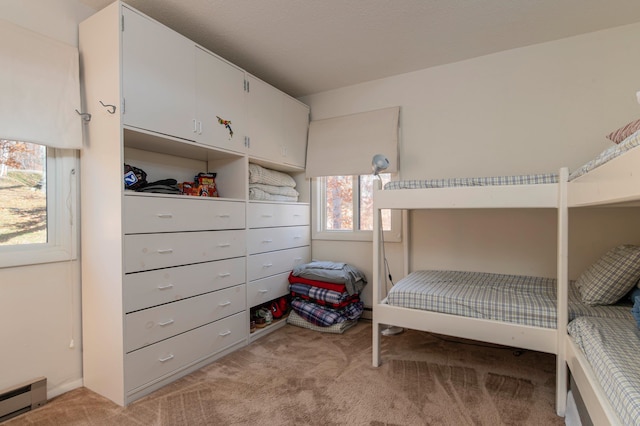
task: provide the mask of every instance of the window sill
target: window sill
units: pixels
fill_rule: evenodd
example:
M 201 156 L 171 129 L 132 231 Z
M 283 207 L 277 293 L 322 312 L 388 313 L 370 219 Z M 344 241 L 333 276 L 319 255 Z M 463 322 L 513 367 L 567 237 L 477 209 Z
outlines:
M 373 233 L 368 231 L 356 232 L 346 231 L 342 232 L 338 231 L 332 232 L 312 232 L 312 240 L 337 241 L 354 241 L 373 242 Z M 393 242 L 397 243 L 402 241 L 401 234 L 388 231 L 384 233 L 384 242 Z

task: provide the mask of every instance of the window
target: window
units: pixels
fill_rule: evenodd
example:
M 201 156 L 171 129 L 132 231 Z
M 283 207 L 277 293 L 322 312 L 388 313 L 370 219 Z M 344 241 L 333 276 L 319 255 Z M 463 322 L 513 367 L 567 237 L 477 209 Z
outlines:
M 76 182 L 75 169 L 77 161 L 76 151 L 50 148 L 38 144 L 0 139 L 0 267 L 7 267 L 75 259 L 75 240 Z
M 314 179 L 314 188 L 316 188 L 316 206 L 313 212 L 313 239 L 371 241 L 373 237 L 373 186 L 375 178 L 371 174 L 356 176 L 339 176 L 321 177 Z M 381 216 L 381 223 L 385 233 L 385 239 L 391 241 L 400 241 L 399 231 L 400 225 L 399 214 L 388 210 L 383 210 Z M 379 174 L 383 185 L 391 180 L 391 174 Z

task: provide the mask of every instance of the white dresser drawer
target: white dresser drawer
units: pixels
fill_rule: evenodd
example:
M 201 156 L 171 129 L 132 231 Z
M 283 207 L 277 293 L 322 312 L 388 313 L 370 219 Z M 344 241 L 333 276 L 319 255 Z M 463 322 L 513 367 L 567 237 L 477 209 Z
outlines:
M 139 233 L 170 232 L 229 229 L 245 229 L 245 202 L 223 201 L 209 198 L 193 197 L 171 198 L 135 196 L 124 196 L 124 234 Z
M 245 283 L 246 279 L 246 257 L 237 258 L 208 262 L 198 264 L 168 268 L 125 275 L 123 282 L 123 293 L 124 307 L 126 313 L 154 306 Z
M 150 382 L 160 380 L 169 374 L 221 351 L 247 338 L 248 333 L 247 318 L 246 312 L 242 312 L 146 347 L 125 355 L 125 390 L 129 393 Z
M 308 204 L 281 204 L 259 203 L 249 203 L 247 209 L 247 220 L 249 228 L 256 228 L 280 226 L 287 226 L 310 225 L 310 209 Z
M 248 230 L 247 239 L 247 250 L 248 254 L 253 254 L 296 247 L 305 246 L 310 244 L 310 226 L 293 226 L 291 227 L 261 228 Z
M 285 272 L 290 272 L 295 266 L 309 262 L 310 254 L 310 246 L 296 248 L 283 250 L 249 256 L 247 260 L 248 264 L 248 280 L 250 281 Z
M 288 280 L 289 272 L 275 275 L 265 278 L 253 281 L 247 285 L 247 297 L 249 308 L 256 306 L 285 295 L 289 294 L 289 282 Z
M 245 310 L 246 302 L 246 289 L 245 284 L 221 290 L 131 313 L 125 316 L 125 352 L 129 352 L 189 330 Z
M 176 233 L 145 234 L 125 235 L 124 239 L 125 267 L 125 273 L 135 272 L 228 258 L 245 256 L 245 230 L 232 230 L 230 231 L 211 231 Z

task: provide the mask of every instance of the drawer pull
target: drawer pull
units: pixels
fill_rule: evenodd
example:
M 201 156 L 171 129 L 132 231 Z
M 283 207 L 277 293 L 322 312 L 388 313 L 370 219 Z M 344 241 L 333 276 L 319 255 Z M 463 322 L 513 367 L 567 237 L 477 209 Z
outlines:
M 265 294 L 268 293 L 269 290 L 267 289 L 261 289 L 260 288 L 259 293 Z
M 231 275 L 231 273 L 227 273 L 229 272 L 225 273 L 221 273 L 217 274 L 220 275 L 218 276 L 222 278 L 227 277 Z
M 173 217 L 172 213 L 158 213 L 157 216 L 159 218 L 171 218 Z
M 267 263 L 262 265 L 264 266 L 262 267 L 268 268 L 273 266 L 273 263 Z
M 262 214 L 261 217 L 268 218 L 270 218 L 274 216 L 271 214 Z
M 302 215 L 300 214 L 293 214 L 294 217 L 299 217 Z
M 163 358 L 160 358 L 157 360 L 163 363 L 170 360 L 174 358 L 174 356 L 173 354 L 169 354 L 168 356 Z
M 230 216 L 230 214 L 218 214 L 217 216 L 220 218 L 229 218 Z
M 294 240 L 303 238 L 299 235 L 297 235 L 293 236 L 293 238 Z
M 293 261 L 298 262 L 302 260 L 302 259 L 301 257 L 297 257 L 293 259 L 295 260 Z
M 193 132 L 196 133 L 197 133 L 197 120 L 195 119 L 193 119 Z
M 163 322 L 159 322 L 158 325 L 160 326 L 164 326 L 174 323 L 174 320 L 173 319 L 169 319 L 169 320 Z
M 166 285 L 159 285 L 157 288 L 160 290 L 164 290 L 169 289 L 174 287 L 174 285 L 172 284 L 168 284 Z
M 227 302 L 223 302 L 219 303 L 219 306 L 224 307 L 229 305 L 232 303 L 229 301 L 225 301 Z
M 173 251 L 173 249 L 158 249 L 157 252 L 159 254 L 171 254 Z
M 229 330 L 227 330 L 218 334 L 223 337 L 231 334 L 231 331 Z
M 221 243 L 217 245 L 219 246 L 217 247 L 228 247 L 232 245 L 229 243 Z
M 271 239 L 266 239 L 261 242 L 265 243 L 271 243 L 274 241 Z

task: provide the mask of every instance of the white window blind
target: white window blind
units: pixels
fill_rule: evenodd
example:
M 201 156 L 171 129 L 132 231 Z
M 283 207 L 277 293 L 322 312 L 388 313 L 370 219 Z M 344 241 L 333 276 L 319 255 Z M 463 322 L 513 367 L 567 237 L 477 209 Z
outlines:
M 398 169 L 398 137 L 399 107 L 382 109 L 319 120 L 311 121 L 309 129 L 306 168 L 306 177 L 353 175 L 367 174 L 372 172 L 371 165 L 372 157 L 376 154 L 383 154 L 390 160 L 390 167 L 384 172 L 395 173 Z
M 77 48 L 57 41 L 4 20 L 0 20 L 0 138 L 35 143 L 55 148 L 70 149 L 80 149 L 82 145 L 82 119 L 75 110 L 81 111 L 79 73 L 79 57 Z

